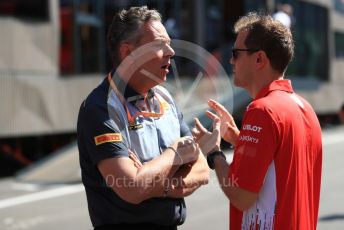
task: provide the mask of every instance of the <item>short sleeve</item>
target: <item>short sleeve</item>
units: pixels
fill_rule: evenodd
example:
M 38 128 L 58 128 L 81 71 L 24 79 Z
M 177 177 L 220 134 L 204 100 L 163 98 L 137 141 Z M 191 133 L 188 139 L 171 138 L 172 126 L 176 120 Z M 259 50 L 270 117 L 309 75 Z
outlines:
M 278 128 L 271 115 L 265 108 L 253 108 L 248 110 L 245 115 L 237 144 L 234 151 L 233 161 L 230 166 L 229 177 L 240 188 L 253 192 L 258 193 L 263 183 L 269 166 L 272 162 L 278 145 Z
M 78 142 L 82 145 L 85 150 L 83 154 L 88 154 L 87 158 L 89 158 L 92 162 L 95 165 L 104 159 L 109 158 L 115 157 L 128 156 L 128 149 L 123 141 L 123 137 L 118 127 L 115 123 L 109 116 L 106 109 L 94 105 L 83 109 L 80 112 L 78 123 Z
M 191 132 L 188 126 L 184 120 L 183 118 L 183 114 L 182 113 L 178 107 L 177 105 L 176 108 L 177 113 L 180 126 L 180 135 L 181 137 L 188 136 L 192 136 Z

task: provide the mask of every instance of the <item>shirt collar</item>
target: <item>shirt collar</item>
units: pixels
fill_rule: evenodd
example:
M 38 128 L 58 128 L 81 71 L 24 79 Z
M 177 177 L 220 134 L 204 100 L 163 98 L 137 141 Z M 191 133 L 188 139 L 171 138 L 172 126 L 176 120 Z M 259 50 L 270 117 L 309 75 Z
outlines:
M 139 100 L 143 100 L 144 98 L 144 96 L 138 93 L 134 90 L 128 85 L 127 84 L 124 94 L 124 98 L 125 98 L 127 102 L 135 102 Z M 153 94 L 155 94 L 153 89 L 149 89 L 147 94 L 147 98 L 150 99 L 155 95 Z
M 254 100 L 256 100 L 262 98 L 266 96 L 271 92 L 276 90 L 283 91 L 287 92 L 292 93 L 294 92 L 290 80 L 283 79 L 281 80 L 275 80 L 270 83 L 266 86 L 261 89 L 257 95 Z
M 123 96 L 127 102 L 135 102 L 139 100 L 143 100 L 144 98 L 144 96 L 140 94 L 130 87 L 123 79 L 116 75 L 114 81 L 116 85 L 120 92 Z M 154 95 L 154 90 L 152 89 L 150 89 L 147 95 L 148 99 L 152 98 Z M 114 71 L 112 71 L 112 76 L 114 75 Z M 124 89 L 124 93 L 123 90 L 120 89 Z

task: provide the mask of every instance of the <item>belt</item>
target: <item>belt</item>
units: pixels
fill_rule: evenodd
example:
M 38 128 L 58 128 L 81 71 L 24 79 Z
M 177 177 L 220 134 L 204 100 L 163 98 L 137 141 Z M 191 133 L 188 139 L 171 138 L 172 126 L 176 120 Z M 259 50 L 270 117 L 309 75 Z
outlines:
M 139 230 L 177 230 L 177 225 L 169 226 L 160 225 L 148 223 L 138 223 L 134 224 L 122 223 L 120 224 L 111 224 L 99 226 L 94 228 L 94 230 Z

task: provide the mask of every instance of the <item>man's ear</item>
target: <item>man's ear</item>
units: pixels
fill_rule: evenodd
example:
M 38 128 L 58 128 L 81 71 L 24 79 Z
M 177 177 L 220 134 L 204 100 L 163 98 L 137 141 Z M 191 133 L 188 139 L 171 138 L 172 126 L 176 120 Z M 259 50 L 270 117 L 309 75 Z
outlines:
M 134 48 L 133 45 L 132 45 L 129 43 L 121 43 L 119 48 L 119 52 L 121 60 L 123 60 L 128 56 L 130 55 Z
M 268 59 L 265 52 L 263 51 L 258 51 L 257 54 L 256 64 L 258 68 L 260 68 L 264 67 L 266 63 L 268 60 Z

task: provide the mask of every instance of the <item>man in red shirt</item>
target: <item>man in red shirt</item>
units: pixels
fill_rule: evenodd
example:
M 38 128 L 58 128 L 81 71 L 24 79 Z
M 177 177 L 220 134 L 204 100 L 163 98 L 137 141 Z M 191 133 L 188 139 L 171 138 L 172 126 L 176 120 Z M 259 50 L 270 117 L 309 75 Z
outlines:
M 300 229 L 304 230 L 316 229 L 318 215 L 321 179 L 322 155 L 321 129 L 315 113 L 309 103 L 293 92 L 290 80 L 284 80 L 284 73 L 293 55 L 294 46 L 292 35 L 289 29 L 270 17 L 250 13 L 240 19 L 235 25 L 237 37 L 232 53 L 231 63 L 233 67 L 235 85 L 246 89 L 254 100 L 248 106 L 245 113 L 241 129 L 239 132 L 232 117 L 222 105 L 212 100 L 208 104 L 216 113 L 207 112 L 208 116 L 214 120 L 213 132 L 207 131 L 196 118 L 196 125 L 193 132 L 207 157 L 209 166 L 215 170 L 222 189 L 230 201 L 230 229 Z M 233 161 L 229 166 L 220 148 L 221 137 L 235 146 Z

